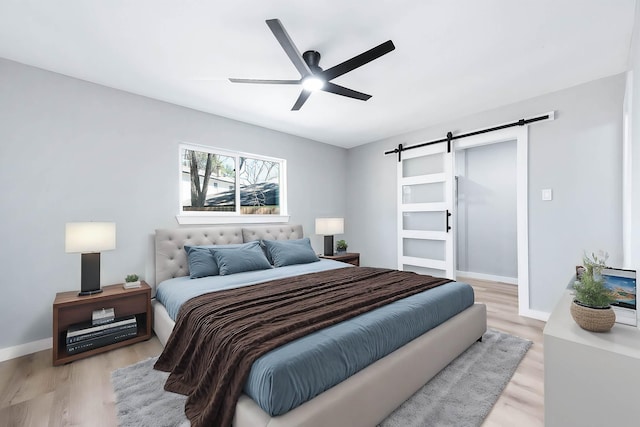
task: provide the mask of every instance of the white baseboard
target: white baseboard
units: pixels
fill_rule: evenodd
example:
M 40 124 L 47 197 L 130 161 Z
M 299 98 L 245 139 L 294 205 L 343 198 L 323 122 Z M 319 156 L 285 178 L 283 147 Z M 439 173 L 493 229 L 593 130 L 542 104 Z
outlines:
M 15 346 L 0 349 L 0 362 L 19 357 L 29 354 L 48 349 L 52 347 L 52 338 L 47 338 L 27 343 Z
M 520 316 L 527 317 L 547 322 L 549 318 L 550 314 L 551 313 L 536 310 L 528 309 L 524 310 L 521 310 L 519 313 Z
M 515 285 L 519 284 L 517 278 L 511 277 L 492 275 L 488 274 L 471 272 L 461 271 L 456 271 L 456 275 L 466 277 L 473 279 L 481 280 L 492 281 Z

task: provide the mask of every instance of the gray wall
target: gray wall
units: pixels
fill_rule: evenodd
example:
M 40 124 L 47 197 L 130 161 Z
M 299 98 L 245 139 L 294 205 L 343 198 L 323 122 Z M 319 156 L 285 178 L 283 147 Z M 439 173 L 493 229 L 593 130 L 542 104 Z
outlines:
M 148 279 L 153 278 L 153 249 L 151 238 L 155 228 L 175 227 L 178 202 L 178 144 L 183 141 L 287 159 L 290 223 L 302 223 L 317 252 L 322 250 L 321 236 L 314 236 L 314 217 L 319 216 L 344 216 L 346 212 L 346 150 L 332 146 L 172 105 L 0 59 L 0 180 L 2 184 L 0 212 L 2 291 L 0 308 L 0 349 L 52 336 L 52 303 L 56 292 L 80 289 L 80 255 L 64 253 L 64 228 L 66 222 L 94 220 L 113 221 L 117 223 L 117 250 L 102 253 L 102 284 L 121 283 L 126 274 L 135 272 Z
M 149 279 L 153 274 L 151 233 L 157 228 L 177 226 L 177 143 L 184 141 L 288 159 L 290 223 L 302 223 L 317 251 L 322 249 L 321 237 L 313 235 L 314 217 L 346 215 L 344 236 L 353 251 L 360 251 L 363 265 L 396 267 L 396 158 L 382 153 L 400 143 L 409 144 L 440 137 L 450 130 L 458 133 L 556 109 L 558 120 L 530 126 L 529 171 L 530 286 L 532 308 L 550 312 L 584 250 L 608 249 L 612 264 L 621 262 L 620 154 L 623 76 L 614 76 L 566 90 L 348 150 L 257 127 L 119 91 L 0 59 L 0 177 L 1 181 L 0 232 L 5 244 L 0 247 L 3 297 L 0 301 L 0 323 L 9 326 L 0 329 L 0 349 L 51 336 L 51 305 L 56 292 L 79 289 L 80 255 L 64 253 L 64 223 L 73 221 L 94 220 L 116 221 L 118 233 L 117 250 L 102 253 L 102 284 L 120 282 L 125 274 L 136 272 Z M 637 72 L 634 88 L 634 129 L 640 129 L 640 85 Z M 634 186 L 634 236 L 640 235 L 640 186 Z M 554 188 L 554 202 L 542 202 L 539 196 L 541 188 Z M 640 182 L 640 149 L 634 151 L 634 182 Z M 640 257 L 640 238 L 634 238 L 634 260 Z M 635 132 L 635 147 L 639 146 L 640 132 Z M 636 47 L 635 64 L 640 62 Z M 333 173 L 324 173 L 329 165 Z
M 507 106 L 351 149 L 348 153 L 348 213 L 350 244 L 361 251 L 363 265 L 395 267 L 397 261 L 396 238 L 396 156 L 383 156 L 384 151 L 394 148 L 400 143 L 407 145 L 443 137 L 448 130 L 457 133 L 494 125 L 555 110 L 557 120 L 530 125 L 529 132 L 529 231 L 530 303 L 531 309 L 550 312 L 566 286 L 584 250 L 608 250 L 611 264 L 617 265 L 622 263 L 621 222 L 621 126 L 624 75 L 617 75 Z M 553 188 L 555 199 L 551 202 L 541 202 L 540 191 L 544 188 Z
M 517 278 L 517 188 L 516 141 L 509 141 L 456 151 L 456 173 L 458 177 L 457 206 L 457 271 L 479 273 L 512 278 Z

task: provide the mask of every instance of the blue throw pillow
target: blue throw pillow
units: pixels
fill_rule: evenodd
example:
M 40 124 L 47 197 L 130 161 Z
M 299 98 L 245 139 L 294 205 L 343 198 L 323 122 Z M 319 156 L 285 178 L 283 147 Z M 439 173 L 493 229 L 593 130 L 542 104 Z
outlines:
M 311 246 L 309 238 L 302 238 L 304 239 L 292 240 L 264 240 L 263 243 L 267 249 L 275 267 L 279 267 L 297 264 L 304 264 L 319 261 L 319 259 L 313 250 Z
M 230 244 L 228 245 L 214 245 L 192 246 L 185 245 L 184 248 L 187 254 L 187 259 L 189 267 L 190 277 L 191 279 L 219 275 L 219 270 L 215 259 L 209 249 L 214 247 L 231 248 L 243 247 L 246 244 Z
M 209 249 L 217 264 L 220 276 L 248 271 L 260 270 L 272 268 L 260 246 L 260 241 L 255 241 L 236 248 L 228 248 L 214 247 Z

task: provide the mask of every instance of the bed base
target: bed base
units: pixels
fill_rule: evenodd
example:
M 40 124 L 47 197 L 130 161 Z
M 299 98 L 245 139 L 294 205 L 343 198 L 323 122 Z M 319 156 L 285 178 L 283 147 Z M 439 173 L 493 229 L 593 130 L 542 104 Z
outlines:
M 486 329 L 486 306 L 482 304 L 475 304 L 449 320 L 412 341 L 320 395 L 283 415 L 272 417 L 261 409 L 252 399 L 243 394 L 238 401 L 233 423 L 233 427 L 292 427 L 296 426 L 315 427 L 335 426 L 370 427 L 377 425 L 453 360 L 476 341 L 480 340 Z M 162 305 L 154 301 L 152 305 L 154 314 L 154 330 L 164 346 L 175 324 L 171 319 Z

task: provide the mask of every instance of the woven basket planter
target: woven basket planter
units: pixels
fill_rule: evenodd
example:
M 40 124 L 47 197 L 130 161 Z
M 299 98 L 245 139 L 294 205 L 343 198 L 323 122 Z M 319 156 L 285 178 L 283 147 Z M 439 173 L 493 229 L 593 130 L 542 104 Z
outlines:
M 605 308 L 596 308 L 588 307 L 578 303 L 574 300 L 571 305 L 570 310 L 572 316 L 575 322 L 583 329 L 594 332 L 607 332 L 612 328 L 615 322 L 615 314 L 613 310 L 610 306 Z

